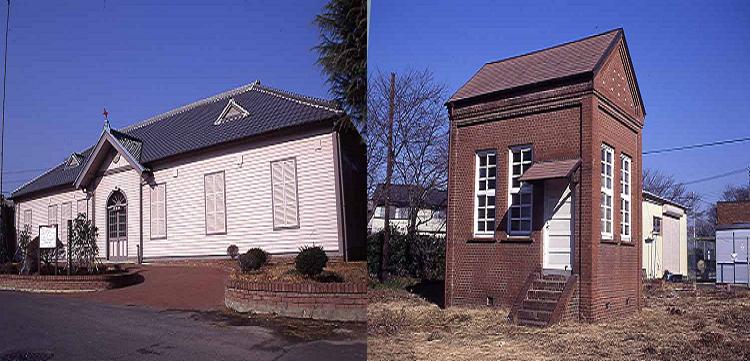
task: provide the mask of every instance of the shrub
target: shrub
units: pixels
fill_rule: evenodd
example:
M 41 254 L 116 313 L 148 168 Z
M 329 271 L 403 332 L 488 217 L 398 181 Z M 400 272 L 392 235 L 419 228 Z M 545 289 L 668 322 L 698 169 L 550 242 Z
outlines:
M 386 265 L 386 269 L 391 275 L 412 277 L 429 280 L 439 280 L 444 278 L 445 264 L 445 238 L 425 235 L 408 235 L 392 232 L 389 242 L 389 256 Z M 370 274 L 376 274 L 380 261 L 383 238 L 383 231 L 368 236 L 368 266 Z
M 233 260 L 235 260 L 239 254 L 239 249 L 236 245 L 232 244 L 233 245 L 228 246 L 227 251 L 227 255 Z
M 259 248 L 251 248 L 244 254 L 240 255 L 238 260 L 241 269 L 243 273 L 247 273 L 259 270 L 262 266 L 266 264 L 269 258 L 266 252 Z
M 299 253 L 295 259 L 295 267 L 297 271 L 306 276 L 310 277 L 319 275 L 325 267 L 328 261 L 328 257 L 321 246 L 306 246 L 301 248 Z
M 70 246 L 70 255 L 73 262 L 72 266 L 75 267 L 75 274 L 84 269 L 90 273 L 94 273 L 97 269 L 96 260 L 99 250 L 96 241 L 98 234 L 98 228 L 93 225 L 92 221 L 88 219 L 85 215 L 79 214 L 73 221 L 73 223 Z

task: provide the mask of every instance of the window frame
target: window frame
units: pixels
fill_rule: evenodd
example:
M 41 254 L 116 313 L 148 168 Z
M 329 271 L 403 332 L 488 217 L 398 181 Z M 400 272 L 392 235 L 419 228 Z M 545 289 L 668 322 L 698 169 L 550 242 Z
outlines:
M 603 142 L 600 149 L 600 228 L 601 238 L 607 240 L 614 240 L 614 210 L 613 206 L 614 202 L 614 156 L 615 152 L 614 147 L 610 146 Z M 606 156 L 601 157 L 607 153 L 610 157 L 609 163 L 607 163 Z M 605 172 L 607 164 L 609 167 L 609 175 Z M 610 232 L 605 231 L 607 223 L 609 226 Z M 607 209 L 609 212 L 609 219 L 607 219 L 606 214 Z M 611 186 L 607 187 L 607 178 Z M 606 201 L 608 197 L 609 202 Z
M 653 216 L 652 219 L 652 235 L 657 235 L 661 236 L 663 232 L 663 221 L 662 217 L 657 216 Z M 656 226 L 657 222 L 659 224 L 658 231 Z
M 59 216 L 59 206 L 56 204 L 49 204 L 48 206 L 47 223 L 48 226 L 57 225 L 59 229 L 59 220 L 58 222 Z M 54 223 L 50 222 L 50 210 L 51 210 L 54 209 L 54 217 L 55 215 Z
M 295 156 L 273 160 L 269 162 L 271 190 L 271 204 L 273 231 L 277 231 L 293 229 L 298 229 L 301 227 L 299 207 L 299 203 L 298 166 L 297 157 Z M 273 168 L 275 163 L 281 163 L 292 160 L 293 161 L 294 169 L 294 184 L 296 215 L 295 224 L 277 225 L 275 214 L 275 209 L 276 205 L 274 199 L 274 195 Z
M 533 231 L 533 185 L 529 183 L 525 184 L 519 180 L 519 185 L 514 187 L 513 182 L 515 178 L 519 178 L 525 173 L 524 164 L 530 167 L 533 163 L 533 147 L 529 144 L 510 147 L 508 152 L 509 156 L 508 197 L 508 210 L 507 233 L 511 236 L 529 236 Z M 528 230 L 524 229 L 513 230 L 512 221 L 518 221 L 520 225 L 525 221 L 529 222 Z M 529 195 L 529 202 L 527 206 L 522 201 L 524 193 Z M 515 152 L 520 152 L 520 162 L 515 162 L 513 158 Z M 513 205 L 513 194 L 518 194 L 519 200 L 519 204 Z M 520 174 L 516 175 L 513 168 L 516 164 L 522 169 Z M 512 213 L 514 208 L 519 209 L 519 217 L 513 217 Z M 523 217 L 523 208 L 528 207 L 529 213 L 527 217 Z M 524 155 L 524 151 L 528 151 L 530 159 L 525 161 Z
M 473 233 L 475 237 L 480 237 L 485 238 L 494 237 L 497 226 L 497 178 L 498 162 L 497 151 L 494 149 L 476 150 L 474 158 L 475 162 L 474 193 L 473 211 L 474 215 L 473 220 Z M 489 189 L 489 181 L 493 179 L 489 175 L 489 169 L 495 167 L 495 177 L 494 175 L 495 184 L 494 188 Z M 481 206 L 485 213 L 484 217 L 480 219 L 479 214 L 480 207 L 479 200 L 480 196 L 485 198 L 485 205 Z M 481 162 L 481 157 L 485 157 L 485 177 L 480 177 L 480 170 L 482 169 Z M 491 208 L 494 212 L 494 217 L 490 218 L 486 214 Z M 485 189 L 480 191 L 480 185 L 481 180 L 485 181 Z M 495 163 L 490 167 L 490 156 L 495 156 Z M 479 222 L 484 222 L 484 231 L 479 230 Z M 491 230 L 486 230 L 490 221 L 493 226 Z M 492 197 L 494 200 L 491 205 L 488 197 Z
M 153 188 L 150 188 L 149 201 L 149 233 L 150 239 L 158 240 L 159 239 L 166 239 L 168 234 L 167 225 L 167 192 L 166 181 L 161 183 L 156 183 Z M 153 199 L 154 191 L 160 187 L 164 187 L 164 192 L 163 207 L 164 211 L 163 224 L 164 230 L 163 234 L 155 234 L 153 230 L 154 228 Z M 205 187 L 205 178 L 204 180 L 204 189 Z M 225 210 L 225 219 L 226 217 L 226 208 Z M 225 203 L 226 205 L 226 198 Z M 226 229 L 226 222 L 225 227 Z M 204 192 L 205 195 L 205 189 Z
M 85 217 L 88 218 L 88 200 L 86 199 L 79 199 L 77 200 L 76 201 L 76 213 L 75 217 L 77 218 L 79 214 L 84 214 Z M 79 207 L 82 202 L 84 204 L 85 212 L 79 212 L 80 207 Z
M 620 234 L 621 240 L 628 242 L 632 241 L 632 158 L 626 154 L 620 154 Z
M 224 170 L 222 170 L 204 174 L 204 180 L 203 184 L 204 192 L 204 226 L 206 235 L 226 235 L 228 227 L 227 222 L 227 212 L 226 205 L 227 201 L 226 196 L 226 175 Z M 222 175 L 223 191 L 223 200 L 224 226 L 223 230 L 219 231 L 210 232 L 208 228 L 208 214 L 207 199 L 208 195 L 206 187 L 206 179 L 209 177 L 213 177 L 220 174 Z M 216 209 L 214 209 L 214 213 L 216 213 Z
M 23 222 L 23 226 L 28 228 L 29 233 L 33 227 L 33 209 L 25 209 L 23 212 L 23 218 L 24 216 Z M 26 216 L 28 213 L 28 224 L 27 221 Z

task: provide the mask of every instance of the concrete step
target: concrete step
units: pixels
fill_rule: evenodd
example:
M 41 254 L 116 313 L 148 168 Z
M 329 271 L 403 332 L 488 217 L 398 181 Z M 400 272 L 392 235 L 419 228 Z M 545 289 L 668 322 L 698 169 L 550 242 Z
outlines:
M 529 327 L 537 327 L 542 328 L 547 326 L 549 322 L 543 321 L 527 320 L 523 320 L 519 319 L 516 324 Z
M 562 291 L 538 290 L 530 290 L 527 294 L 526 299 L 535 300 L 551 300 L 558 301 L 562 294 Z
M 566 282 L 569 276 L 557 274 L 546 274 L 541 276 L 541 280 L 542 279 L 550 281 Z
M 531 284 L 530 290 L 534 291 L 538 290 L 553 291 L 563 291 L 566 283 L 564 282 L 547 280 L 543 279 L 537 279 Z
M 518 317 L 517 317 L 519 321 L 523 320 L 540 321 L 547 323 L 551 317 L 552 312 L 548 311 L 534 310 L 523 309 L 518 311 Z
M 533 300 L 528 298 L 522 302 L 522 309 L 529 310 L 544 311 L 553 312 L 557 304 L 557 300 Z

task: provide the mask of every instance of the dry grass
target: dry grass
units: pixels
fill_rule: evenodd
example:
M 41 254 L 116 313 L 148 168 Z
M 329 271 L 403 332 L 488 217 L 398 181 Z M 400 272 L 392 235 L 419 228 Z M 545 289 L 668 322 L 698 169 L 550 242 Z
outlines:
M 512 325 L 507 320 L 507 311 L 502 310 L 457 308 L 442 309 L 402 290 L 382 289 L 371 291 L 368 312 L 368 360 L 604 360 L 750 360 L 750 292 L 738 289 L 730 293 L 710 288 L 684 292 L 667 285 L 646 290 L 646 305 L 641 312 L 625 319 L 593 325 L 583 324 L 563 324 L 544 329 L 529 328 Z
M 279 262 L 271 263 L 262 267 L 258 272 L 247 274 L 243 274 L 235 267 L 234 272 L 230 273 L 230 278 L 238 278 L 249 281 L 258 282 L 274 282 L 297 283 L 322 282 L 330 281 L 332 275 L 337 275 L 341 282 L 366 284 L 368 279 L 366 263 L 362 262 L 346 262 L 332 261 L 328 263 L 321 277 L 317 278 L 309 278 L 304 276 L 296 271 L 292 262 L 285 261 Z

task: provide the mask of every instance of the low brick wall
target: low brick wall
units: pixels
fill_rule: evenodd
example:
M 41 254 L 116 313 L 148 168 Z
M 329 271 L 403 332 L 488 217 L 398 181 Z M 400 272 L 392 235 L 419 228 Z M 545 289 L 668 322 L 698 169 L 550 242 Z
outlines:
M 117 274 L 95 275 L 77 275 L 73 276 L 61 275 L 16 275 L 0 274 L 0 290 L 55 293 L 70 292 L 82 292 L 103 290 L 123 287 L 137 283 L 140 277 L 136 271 L 131 271 Z
M 367 284 L 338 283 L 318 284 L 298 284 L 288 283 L 254 282 L 231 279 L 227 281 L 225 292 L 225 303 L 228 308 L 238 312 L 254 312 L 264 314 L 275 314 L 286 317 L 305 318 L 340 321 L 367 321 Z

